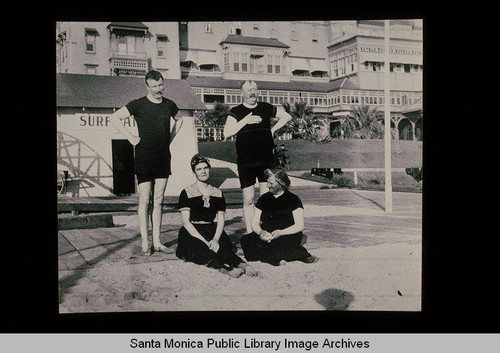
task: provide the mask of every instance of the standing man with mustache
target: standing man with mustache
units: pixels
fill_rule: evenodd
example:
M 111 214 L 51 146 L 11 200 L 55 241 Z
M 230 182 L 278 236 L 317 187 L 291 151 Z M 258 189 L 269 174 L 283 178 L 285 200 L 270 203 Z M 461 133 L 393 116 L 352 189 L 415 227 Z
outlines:
M 224 128 L 225 137 L 236 135 L 236 145 L 237 162 L 240 184 L 243 194 L 243 213 L 247 234 L 252 232 L 252 221 L 254 212 L 255 192 L 254 185 L 258 179 L 260 196 L 268 191 L 264 174 L 264 170 L 275 167 L 273 152 L 274 140 L 274 133 L 285 125 L 292 118 L 282 107 L 278 107 L 266 102 L 258 102 L 258 90 L 256 82 L 248 80 L 242 83 L 241 88 L 243 103 L 231 109 Z M 271 127 L 271 120 L 274 116 L 279 119 L 275 125 Z
M 132 101 L 111 115 L 110 120 L 114 125 L 130 142 L 135 148 L 135 158 L 134 163 L 139 192 L 138 214 L 142 244 L 142 254 L 147 256 L 151 255 L 151 247 L 148 240 L 148 231 L 149 225 L 148 208 L 151 198 L 152 189 L 153 206 L 151 219 L 152 223 L 152 244 L 155 251 L 167 251 L 166 247 L 160 242 L 160 233 L 163 199 L 169 175 L 171 175 L 171 164 L 170 144 L 182 125 L 182 118 L 176 115 L 179 109 L 173 101 L 163 97 L 163 76 L 157 70 L 150 70 L 145 77 L 146 88 L 148 92 L 146 96 Z M 132 115 L 137 123 L 139 136 L 134 136 L 120 121 Z M 169 126 L 171 117 L 175 122 L 173 127 Z

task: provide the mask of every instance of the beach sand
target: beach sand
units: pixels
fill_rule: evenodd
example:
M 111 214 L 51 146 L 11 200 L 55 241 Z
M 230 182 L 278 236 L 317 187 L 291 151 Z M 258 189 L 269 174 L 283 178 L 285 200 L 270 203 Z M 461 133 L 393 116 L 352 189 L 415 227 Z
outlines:
M 169 246 L 170 253 L 155 253 L 149 257 L 140 256 L 140 238 L 138 234 L 137 215 L 114 216 L 115 228 L 93 230 L 91 238 L 110 238 L 122 240 L 102 242 L 110 250 L 110 255 L 95 255 L 100 261 L 83 263 L 76 268 L 66 269 L 60 265 L 59 277 L 60 293 L 60 313 L 160 311 L 258 311 L 281 310 L 285 311 L 320 310 L 402 311 L 421 311 L 421 271 L 422 261 L 421 240 L 419 236 L 388 241 L 380 234 L 376 235 L 377 241 L 362 241 L 346 244 L 322 241 L 310 228 L 305 247 L 320 260 L 315 263 L 288 262 L 283 266 L 274 266 L 259 262 L 249 262 L 260 274 L 256 277 L 242 276 L 238 278 L 232 278 L 213 269 L 180 260 L 175 255 L 176 237 L 181 223 L 180 214 L 173 212 L 164 214 L 162 230 L 162 242 Z M 227 209 L 226 230 L 229 234 L 236 234 L 241 226 L 241 209 Z M 64 231 L 64 237 L 68 239 L 82 239 L 82 230 Z M 238 255 L 244 256 L 238 245 Z

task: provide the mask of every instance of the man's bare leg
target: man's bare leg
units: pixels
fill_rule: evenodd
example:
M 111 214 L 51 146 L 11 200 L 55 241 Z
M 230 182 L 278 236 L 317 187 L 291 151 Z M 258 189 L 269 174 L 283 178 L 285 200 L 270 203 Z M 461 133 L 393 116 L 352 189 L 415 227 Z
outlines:
M 155 179 L 153 199 L 152 222 L 152 233 L 153 247 L 155 251 L 167 251 L 167 248 L 161 244 L 160 238 L 160 234 L 162 218 L 162 211 L 164 195 L 168 179 L 169 178 L 158 178 L 160 179 Z
M 242 189 L 243 195 L 243 215 L 246 228 L 246 234 L 253 232 L 252 231 L 252 221 L 254 213 L 254 200 L 255 194 L 254 185 L 252 185 Z
M 138 213 L 139 223 L 141 238 L 142 253 L 146 255 L 150 255 L 150 249 L 148 239 L 149 220 L 148 213 L 151 191 L 151 187 L 152 183 L 149 181 L 143 182 L 138 185 L 139 193 L 139 198 Z

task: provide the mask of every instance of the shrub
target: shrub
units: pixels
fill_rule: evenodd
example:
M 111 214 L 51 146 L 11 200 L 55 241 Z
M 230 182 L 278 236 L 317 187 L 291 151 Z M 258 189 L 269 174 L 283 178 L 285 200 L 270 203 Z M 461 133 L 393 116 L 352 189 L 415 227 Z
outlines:
M 334 174 L 332 179 L 333 180 L 331 181 L 339 187 L 350 188 L 354 188 L 354 182 L 349 178 L 343 175 L 338 175 Z

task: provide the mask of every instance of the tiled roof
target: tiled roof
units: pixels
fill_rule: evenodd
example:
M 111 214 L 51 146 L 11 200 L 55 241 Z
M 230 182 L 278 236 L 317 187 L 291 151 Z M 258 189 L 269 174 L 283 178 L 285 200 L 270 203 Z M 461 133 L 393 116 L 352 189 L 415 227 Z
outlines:
M 250 37 L 239 35 L 228 35 L 220 44 L 224 43 L 241 44 L 247 45 L 264 46 L 272 47 L 289 48 L 289 46 L 278 40 L 273 38 Z
M 334 91 L 340 88 L 349 89 L 360 89 L 352 81 L 347 78 L 340 79 L 328 82 L 318 82 L 300 81 L 284 82 L 262 81 L 254 80 L 257 82 L 259 90 L 272 90 L 295 91 L 320 92 L 324 93 Z M 189 76 L 185 79 L 191 87 L 223 88 L 230 89 L 239 89 L 243 80 L 226 80 L 220 77 L 203 77 Z
M 147 94 L 144 78 L 140 77 L 116 76 L 106 76 L 75 74 L 66 74 L 60 73 L 56 75 L 56 103 L 58 107 L 116 108 L 120 108 L 130 101 L 141 97 Z M 194 93 L 186 80 L 164 79 L 164 96 L 174 101 L 180 109 L 192 110 L 197 109 L 207 109 L 198 96 Z

